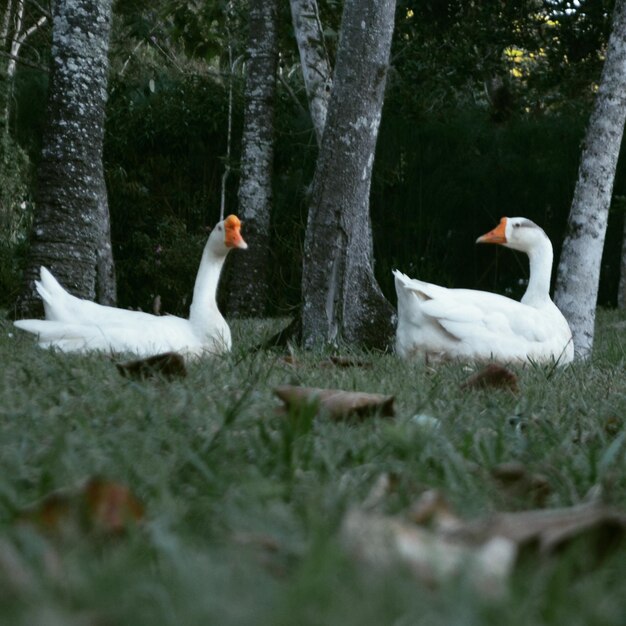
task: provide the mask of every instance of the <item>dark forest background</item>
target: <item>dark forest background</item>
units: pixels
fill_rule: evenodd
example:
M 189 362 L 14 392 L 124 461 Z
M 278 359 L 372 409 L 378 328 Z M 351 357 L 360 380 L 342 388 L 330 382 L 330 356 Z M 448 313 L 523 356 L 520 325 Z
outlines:
M 415 1 L 398 1 L 392 63 L 379 138 L 371 198 L 377 277 L 386 295 L 395 303 L 391 270 L 397 267 L 409 275 L 451 286 L 493 290 L 517 297 L 523 293 L 527 262 L 513 252 L 474 245 L 475 238 L 492 228 L 503 215 L 529 217 L 544 227 L 553 242 L 557 259 L 573 194 L 583 135 L 602 67 L 613 2 L 609 0 Z M 237 170 L 245 64 L 246 3 L 127 0 L 116 4 L 106 129 L 105 162 L 120 305 L 150 309 L 155 295 L 160 294 L 165 312 L 185 313 L 207 229 L 218 220 L 222 177 L 226 163 L 229 87 L 233 90 L 232 174 L 228 178 L 226 212 L 236 212 Z M 307 194 L 318 150 L 308 114 L 287 1 L 282 5 L 272 224 L 272 314 L 287 314 L 299 301 L 301 246 L 306 222 Z M 49 28 L 43 28 L 21 55 L 32 64 L 19 66 L 10 105 L 10 165 L 0 169 L 4 226 L 0 250 L 0 305 L 9 306 L 20 288 L 19 275 L 25 252 L 45 106 Z M 615 306 L 620 265 L 626 166 L 619 162 L 603 262 L 599 304 Z M 320 1 L 327 44 L 332 58 L 339 27 L 341 1 Z

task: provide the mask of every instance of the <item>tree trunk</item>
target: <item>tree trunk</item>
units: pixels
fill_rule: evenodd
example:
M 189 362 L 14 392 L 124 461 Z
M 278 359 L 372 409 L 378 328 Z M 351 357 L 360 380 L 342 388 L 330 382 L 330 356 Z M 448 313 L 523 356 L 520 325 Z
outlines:
M 318 9 L 317 0 L 290 0 L 293 25 L 301 62 L 302 71 L 309 105 L 309 109 L 316 136 L 318 147 L 320 145 L 325 124 L 332 82 L 329 58 L 324 43 L 324 37 Z
M 593 345 L 595 317 L 602 254 L 616 167 L 619 154 L 626 114 L 626 0 L 617 0 L 613 16 L 613 25 L 599 88 L 587 130 L 565 239 L 558 266 L 555 302 L 567 319 L 571 327 L 577 359 L 585 359 L 590 356 Z
M 314 176 L 305 242 L 302 289 L 303 300 L 302 323 L 304 347 L 343 341 L 368 347 L 384 349 L 392 343 L 394 309 L 385 299 L 374 277 L 372 265 L 372 244 L 369 217 L 369 196 L 374 155 L 381 115 L 394 19 L 395 0 L 345 0 L 333 86 L 322 143 Z
M 8 76 L 9 58 L 0 58 L 0 131 L 3 135 L 0 139 L 4 140 L 9 131 L 9 127 L 8 112 L 10 99 L 9 95 L 10 87 Z M 0 26 L 0 51 L 9 55 L 10 48 L 7 44 L 9 35 L 12 10 L 12 1 L 9 0 L 4 8 L 2 19 Z
M 0 24 L 0 50 L 5 51 L 7 45 L 7 41 L 10 28 L 11 15 L 13 10 L 13 0 L 6 0 L 5 4 L 3 8 L 2 18 Z
M 33 282 L 38 277 L 40 265 L 48 266 L 63 285 L 76 295 L 90 299 L 97 297 L 103 304 L 113 304 L 115 300 L 115 284 L 111 251 L 108 206 L 102 161 L 105 104 L 107 95 L 108 45 L 111 22 L 111 0 L 56 0 L 53 4 L 52 55 L 47 120 L 39 169 L 35 213 L 29 257 L 25 273 L 25 285 L 16 305 L 18 314 L 31 316 L 42 313 L 41 301 L 35 292 Z
M 24 24 L 25 0 L 17 0 L 17 5 L 14 19 L 15 25 L 12 40 L 9 49 L 9 58 L 6 71 L 7 83 L 7 97 L 4 114 L 7 124 L 10 116 L 10 102 L 13 96 L 13 91 L 18 58 L 22 47 L 26 40 L 42 26 L 47 20 L 46 16 L 42 16 L 28 28 L 23 28 Z
M 618 308 L 623 310 L 626 309 L 626 214 L 624 218 L 622 243 L 621 254 L 620 275 L 617 298 L 617 304 Z
M 226 312 L 241 317 L 261 316 L 265 313 L 268 296 L 268 268 L 270 260 L 270 212 L 272 200 L 273 146 L 274 136 L 274 102 L 278 51 L 276 26 L 277 14 L 277 0 L 252 0 L 250 4 L 248 56 L 246 76 L 244 122 L 239 191 L 239 216 L 244 224 L 244 236 L 250 247 L 245 254 L 230 256 L 222 289 Z
M 29 27 L 25 27 L 25 0 L 16 0 L 15 7 L 13 0 L 9 0 L 4 4 L 0 29 L 0 50 L 8 56 L 0 56 L 0 176 L 2 180 L 0 187 L 0 239 L 5 243 L 14 243 L 24 232 L 24 212 L 20 206 L 28 194 L 28 179 L 29 161 L 27 153 L 18 145 L 11 135 L 10 127 L 11 107 L 18 58 L 23 45 L 31 35 L 37 31 L 46 21 L 46 17 L 42 16 Z

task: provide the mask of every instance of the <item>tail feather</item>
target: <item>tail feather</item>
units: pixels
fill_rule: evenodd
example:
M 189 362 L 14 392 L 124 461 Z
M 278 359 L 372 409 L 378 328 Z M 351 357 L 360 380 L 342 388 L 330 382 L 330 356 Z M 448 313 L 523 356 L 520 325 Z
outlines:
M 36 335 L 39 346 L 43 348 L 56 347 L 64 351 L 83 351 L 89 349 L 109 349 L 109 342 L 104 332 L 96 326 L 80 325 L 69 324 L 62 321 L 57 321 L 34 319 L 14 320 L 15 327 Z
M 43 266 L 40 269 L 40 285 L 53 297 L 66 297 L 70 295 L 61 285 L 48 269 Z
M 73 298 L 60 284 L 47 268 L 41 265 L 40 272 L 40 280 L 35 282 L 36 288 L 43 301 L 44 305 L 46 319 L 54 321 L 63 321 L 67 316 L 66 308 L 68 304 Z
M 424 301 L 430 300 L 431 297 L 424 289 L 428 284 L 418 280 L 412 279 L 398 270 L 393 270 L 397 295 L 399 300 L 405 301 L 415 295 L 419 300 Z
M 57 318 L 51 293 L 46 289 L 40 281 L 35 281 L 36 290 L 42 299 L 44 307 L 46 319 L 53 320 L 57 319 Z

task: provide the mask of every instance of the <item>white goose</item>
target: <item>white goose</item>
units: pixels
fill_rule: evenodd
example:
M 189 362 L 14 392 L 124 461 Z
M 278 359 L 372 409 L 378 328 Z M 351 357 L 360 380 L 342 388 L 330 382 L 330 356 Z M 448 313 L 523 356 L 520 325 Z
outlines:
M 41 267 L 41 280 L 36 282 L 36 289 L 44 301 L 45 320 L 28 319 L 15 321 L 15 326 L 37 335 L 40 347 L 54 347 L 67 352 L 85 352 L 95 350 L 114 352 L 129 352 L 144 357 L 174 350 L 188 356 L 199 356 L 205 353 L 221 353 L 231 349 L 231 335 L 229 327 L 217 307 L 216 292 L 221 271 L 228 252 L 233 248 L 247 249 L 247 245 L 240 234 L 241 222 L 234 214 L 215 225 L 206 243 L 194 287 L 189 319 L 169 315 L 161 316 L 106 306 L 78 298 L 68 293 L 45 267 Z
M 527 289 L 520 302 L 492 293 L 468 289 L 450 289 L 410 278 L 397 270 L 393 270 L 398 301 L 398 322 L 396 334 L 396 351 L 403 359 L 417 355 L 437 359 L 490 360 L 506 363 L 527 361 L 568 363 L 572 361 L 574 353 L 571 331 L 565 318 L 550 298 L 549 291 L 553 254 L 551 242 L 541 228 L 528 219 L 503 217 L 497 227 L 477 239 L 477 243 L 495 243 L 527 253 L 530 261 L 530 276 Z

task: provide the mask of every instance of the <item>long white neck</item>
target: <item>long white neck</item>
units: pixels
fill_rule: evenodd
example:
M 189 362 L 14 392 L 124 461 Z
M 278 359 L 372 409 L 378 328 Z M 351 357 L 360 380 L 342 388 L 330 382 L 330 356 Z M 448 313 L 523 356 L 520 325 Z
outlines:
M 553 252 L 552 245 L 547 237 L 545 237 L 535 244 L 528 252 L 530 268 L 529 269 L 530 273 L 528 285 L 525 293 L 521 301 L 525 304 L 532 306 L 542 306 L 551 301 L 549 292 L 553 259 Z
M 216 297 L 217 288 L 220 275 L 226 256 L 224 255 L 218 255 L 211 251 L 207 242 L 204 249 L 194 288 L 189 318 L 191 323 L 202 325 L 203 320 L 216 314 L 219 313 L 217 306 Z

